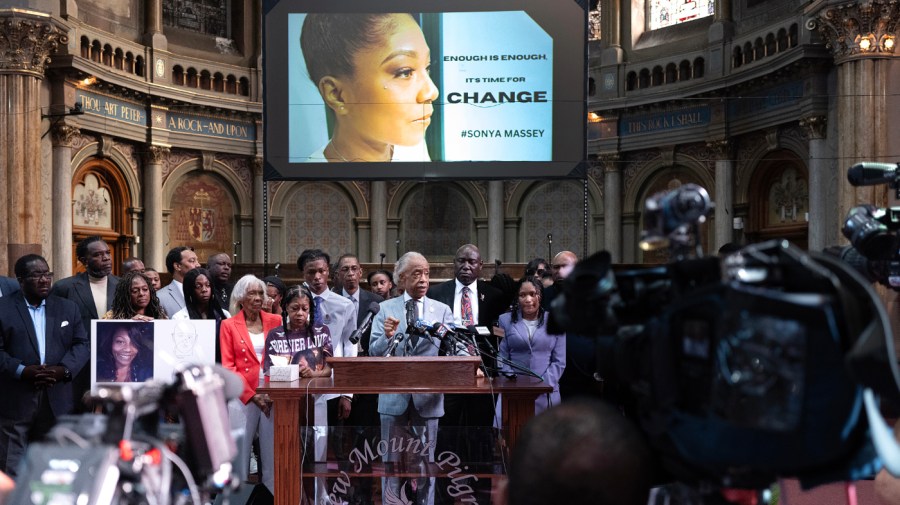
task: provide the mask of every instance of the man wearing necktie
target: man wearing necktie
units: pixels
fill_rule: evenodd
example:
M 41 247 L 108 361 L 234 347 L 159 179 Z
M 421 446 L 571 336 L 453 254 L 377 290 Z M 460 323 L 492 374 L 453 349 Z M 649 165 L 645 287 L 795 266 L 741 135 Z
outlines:
M 453 309 L 454 324 L 466 327 L 475 325 L 485 327 L 492 331 L 500 315 L 508 309 L 506 300 L 502 292 L 487 282 L 480 280 L 483 263 L 478 247 L 472 244 L 465 244 L 458 249 L 454 258 L 454 278 L 429 289 L 428 296 L 445 303 Z M 445 414 L 441 421 L 441 429 L 438 440 L 438 451 L 453 451 L 465 461 L 479 462 L 490 461 L 493 455 L 492 427 L 495 409 L 494 398 L 490 395 L 475 395 L 449 394 L 445 397 Z M 493 375 L 496 365 L 493 357 L 499 348 L 497 337 L 492 334 L 478 339 L 479 350 L 486 368 Z M 483 480 L 473 485 L 480 496 L 490 494 L 490 482 Z M 439 492 L 445 495 L 449 481 L 441 480 L 438 486 Z M 442 496 L 440 502 L 452 502 L 452 497 Z
M 453 321 L 452 309 L 445 304 L 427 297 L 430 277 L 429 265 L 425 257 L 416 252 L 407 252 L 397 261 L 394 271 L 395 283 L 405 291 L 403 295 L 380 303 L 381 311 L 374 317 L 369 350 L 371 356 L 383 356 L 388 349 L 390 342 L 398 332 L 408 336 L 394 351 L 394 356 L 437 356 L 440 339 L 427 335 L 417 335 L 412 338 L 413 329 L 408 326 L 408 321 L 421 319 L 429 326 L 436 322 L 447 325 Z M 406 439 L 412 434 L 422 441 L 422 447 L 429 447 L 428 462 L 434 461 L 434 452 L 439 418 L 444 414 L 443 394 L 381 394 L 378 401 L 378 411 L 381 417 L 381 440 Z M 419 478 L 415 485 L 416 504 L 434 504 L 434 478 Z M 383 478 L 383 503 L 390 503 L 390 498 L 401 496 L 400 479 L 395 477 Z M 403 453 L 388 452 L 384 457 L 384 462 L 399 462 Z M 411 488 L 405 488 L 406 496 L 410 496 Z M 409 377 L 410 381 L 414 383 L 417 377 Z

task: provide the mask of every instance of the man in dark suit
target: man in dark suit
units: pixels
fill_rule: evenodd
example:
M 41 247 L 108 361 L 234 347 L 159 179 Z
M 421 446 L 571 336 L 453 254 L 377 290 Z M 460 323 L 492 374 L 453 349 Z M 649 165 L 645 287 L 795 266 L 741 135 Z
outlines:
M 356 328 L 360 326 L 368 313 L 368 309 L 372 303 L 379 303 L 383 301 L 382 297 L 367 290 L 360 289 L 360 281 L 364 274 L 359 262 L 358 257 L 352 254 L 344 254 L 337 261 L 338 277 L 342 284 L 334 286 L 333 291 L 351 301 L 357 309 Z M 368 354 L 369 332 L 361 337 L 359 344 L 361 348 L 359 355 L 364 356 Z
M 506 311 L 506 298 L 502 292 L 487 282 L 480 280 L 483 264 L 479 249 L 474 244 L 465 244 L 458 249 L 454 258 L 454 279 L 429 288 L 428 296 L 451 307 L 453 311 L 454 324 L 458 326 L 482 326 L 493 329 L 501 313 Z M 489 395 L 471 395 L 447 394 L 444 401 L 445 413 L 441 420 L 441 430 L 438 435 L 438 452 L 445 450 L 454 452 L 466 460 L 488 461 L 491 454 L 491 431 L 495 409 L 494 399 Z M 479 349 L 489 374 L 496 368 L 495 360 L 491 358 L 499 347 L 497 337 L 492 335 L 485 338 L 489 344 L 479 340 Z M 479 493 L 490 493 L 490 484 L 485 480 L 483 485 L 477 484 Z M 446 492 L 447 487 L 442 480 L 438 487 L 442 495 Z M 446 496 L 442 496 L 441 502 L 453 502 Z
M 223 252 L 210 255 L 207 260 L 207 268 L 210 272 L 212 285 L 213 295 L 217 297 L 222 308 L 229 310 L 230 301 L 233 285 L 230 281 L 232 269 L 232 260 L 230 254 Z
M 52 294 L 72 301 L 78 307 L 85 332 L 90 334 L 90 320 L 99 319 L 111 308 L 119 278 L 111 274 L 112 262 L 110 248 L 100 236 L 90 236 L 80 241 L 76 247 L 76 256 L 85 268 L 85 272 L 60 280 L 53 286 Z M 76 375 L 74 382 L 74 393 L 78 400 L 90 387 L 89 366 Z M 76 408 L 81 408 L 80 403 L 76 403 Z
M 20 287 L 18 283 L 15 279 L 3 276 L 0 276 L 0 296 L 7 296 L 12 294 L 20 290 Z
M 84 368 L 89 359 L 90 345 L 78 308 L 73 302 L 51 294 L 52 275 L 45 259 L 37 255 L 25 255 L 16 262 L 15 271 L 22 290 L 0 298 L 0 387 L 4 398 L 0 405 L 0 471 L 15 476 L 28 443 L 43 437 L 52 426 L 58 416 L 70 413 L 74 406 L 72 377 Z

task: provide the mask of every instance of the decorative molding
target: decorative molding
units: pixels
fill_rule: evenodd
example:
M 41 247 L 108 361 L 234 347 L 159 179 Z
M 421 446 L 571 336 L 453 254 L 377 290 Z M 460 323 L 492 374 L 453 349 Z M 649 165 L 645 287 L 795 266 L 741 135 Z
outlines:
M 43 78 L 46 64 L 50 62 L 50 55 L 61 45 L 65 46 L 68 42 L 68 35 L 64 33 L 48 18 L 33 18 L 23 13 L 6 11 L 0 21 L 0 31 L 3 35 L 0 39 L 0 70 L 7 71 L 20 71 L 24 73 L 31 73 Z
M 246 194 L 252 195 L 252 190 L 253 170 L 251 166 L 251 159 L 258 158 L 255 156 L 251 157 L 235 155 L 221 156 L 217 161 L 226 166 L 236 175 L 242 186 Z M 239 188 L 233 188 L 235 192 Z M 210 170 L 213 170 L 211 165 Z
M 364 201 L 370 202 L 371 188 L 371 181 L 353 181 L 352 183 L 356 188 L 358 192 L 362 195 Z
M 71 125 L 59 124 L 52 128 L 51 133 L 54 146 L 65 147 L 72 147 L 76 140 L 80 135 L 80 129 Z
M 477 190 L 486 206 L 488 201 L 488 182 L 484 180 L 474 180 L 470 181 L 473 187 Z
M 607 152 L 603 153 L 599 153 L 596 160 L 603 172 L 617 172 L 621 171 L 621 157 L 618 152 Z
M 708 143 L 695 143 L 679 147 L 678 155 L 690 158 L 696 163 L 705 167 L 706 171 L 714 180 L 715 174 L 715 162 L 723 158 L 717 148 L 712 146 Z M 683 165 L 686 163 L 680 163 Z
M 626 160 L 623 181 L 623 194 L 628 192 L 635 180 L 637 174 L 647 165 L 654 160 L 659 157 L 659 152 L 655 150 L 645 150 L 638 152 L 628 154 Z
M 87 135 L 83 133 L 80 133 L 72 139 L 73 158 L 78 151 L 88 145 L 97 142 L 97 139 L 91 135 Z
M 508 180 L 504 182 L 504 208 L 506 208 L 508 204 L 511 200 L 512 196 L 522 181 L 518 180 Z
M 807 21 L 806 28 L 817 31 L 833 54 L 837 63 L 851 59 L 881 57 L 895 54 L 895 35 L 900 19 L 900 4 L 895 0 L 861 0 L 852 2 L 846 2 L 824 8 Z
M 151 164 L 159 164 L 164 162 L 169 156 L 171 152 L 169 147 L 150 145 L 144 153 L 146 163 Z
M 816 115 L 803 118 L 800 119 L 799 123 L 800 127 L 804 129 L 809 138 L 815 140 L 821 140 L 826 138 L 827 132 L 827 116 L 823 115 Z
M 162 173 L 162 179 L 164 184 L 169 174 L 171 173 L 180 166 L 188 161 L 197 158 L 194 154 L 185 150 L 173 150 L 161 160 L 163 168 Z
M 726 138 L 719 138 L 721 139 L 708 140 L 706 143 L 706 147 L 714 157 L 715 161 L 732 159 L 731 158 L 733 143 Z
M 768 129 L 764 133 L 768 152 L 769 151 L 773 151 L 780 148 L 781 146 L 779 134 L 779 128 L 776 126 Z
M 274 204 L 275 196 L 283 185 L 285 184 L 285 181 L 271 181 L 267 182 L 269 189 L 268 195 L 269 195 L 268 201 L 269 213 L 270 217 L 272 215 L 274 208 Z M 270 232 L 271 234 L 271 227 Z
M 251 171 L 254 177 L 263 177 L 263 169 L 264 167 L 263 158 L 259 156 L 253 156 L 248 159 Z
M 208 151 L 201 151 L 201 166 L 204 171 L 213 171 L 213 166 L 216 160 L 216 153 Z
M 118 142 L 116 145 L 116 149 L 126 158 L 136 178 L 140 176 L 138 159 L 135 154 L 135 146 L 131 143 Z
M 100 135 L 99 139 L 98 152 L 99 156 L 103 158 L 109 158 L 113 149 L 115 145 L 115 140 L 112 136 L 106 135 Z

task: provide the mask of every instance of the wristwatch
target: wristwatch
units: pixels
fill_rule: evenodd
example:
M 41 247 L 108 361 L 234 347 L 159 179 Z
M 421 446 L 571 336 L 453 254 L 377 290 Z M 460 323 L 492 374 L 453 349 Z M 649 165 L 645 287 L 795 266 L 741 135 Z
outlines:
M 63 376 L 63 381 L 66 382 L 71 382 L 72 380 L 72 376 L 71 372 L 67 367 L 60 365 L 61 366 L 62 366 L 64 371 Z

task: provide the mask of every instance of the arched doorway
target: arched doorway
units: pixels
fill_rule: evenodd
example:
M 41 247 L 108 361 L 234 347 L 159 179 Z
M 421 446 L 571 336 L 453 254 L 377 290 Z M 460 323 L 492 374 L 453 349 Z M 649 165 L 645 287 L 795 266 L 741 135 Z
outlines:
M 134 237 L 130 213 L 130 190 L 126 181 L 118 167 L 108 160 L 99 158 L 90 158 L 79 167 L 73 179 L 72 209 L 73 229 L 73 272 L 78 273 L 84 271 L 74 252 L 77 243 L 88 236 L 100 235 L 110 247 L 112 255 L 113 273 L 117 275 L 122 259 L 131 256 Z
M 780 150 L 769 154 L 759 164 L 751 179 L 749 199 L 750 207 L 746 232 L 748 243 L 761 242 L 772 239 L 786 239 L 803 250 L 808 248 L 808 171 L 802 160 L 791 151 Z

